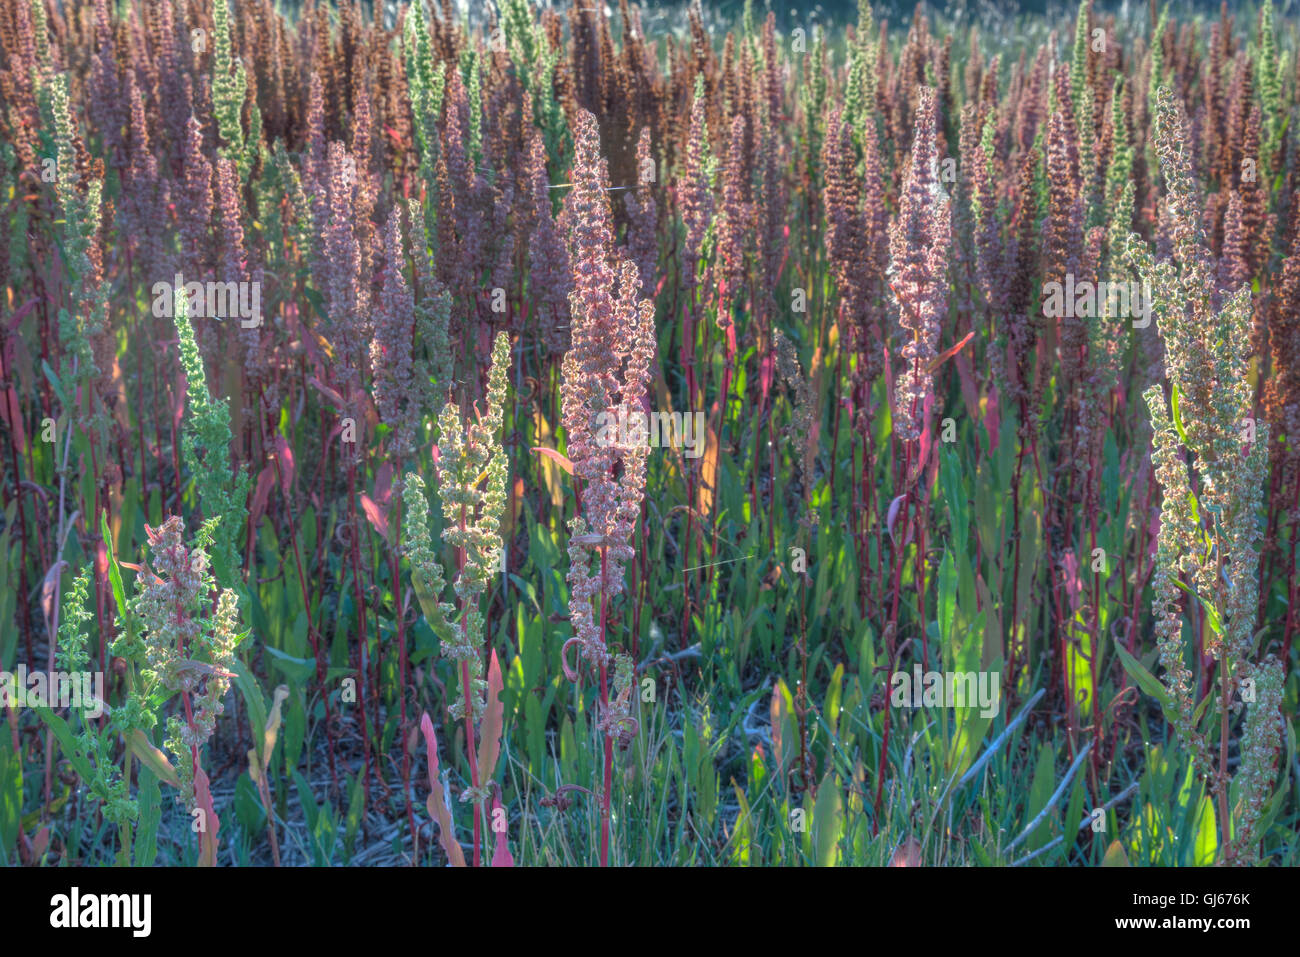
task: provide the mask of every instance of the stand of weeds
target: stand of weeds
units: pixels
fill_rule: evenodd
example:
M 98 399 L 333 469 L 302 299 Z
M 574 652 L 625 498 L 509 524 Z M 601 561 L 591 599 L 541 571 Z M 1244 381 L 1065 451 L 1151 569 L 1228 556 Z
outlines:
M 270 0 L 6 0 L 0 11 L 0 671 L 102 675 L 104 706 L 0 701 L 0 861 L 35 865 L 221 863 L 889 864 L 1294 864 L 1300 460 L 1300 166 L 1296 159 L 1296 19 L 1268 1 L 1210 13 L 1095 4 L 1012 19 L 991 9 L 832 10 L 806 35 L 776 14 L 697 1 L 662 10 L 503 0 L 493 23 L 435 4 L 275 3 Z M 919 672 L 920 703 L 894 693 Z M 997 687 L 997 700 L 972 703 L 963 690 Z

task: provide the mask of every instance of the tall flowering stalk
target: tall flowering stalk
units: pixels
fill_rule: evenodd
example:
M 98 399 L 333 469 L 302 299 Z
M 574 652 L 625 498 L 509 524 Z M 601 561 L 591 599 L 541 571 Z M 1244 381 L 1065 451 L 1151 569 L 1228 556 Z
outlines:
M 242 127 L 241 114 L 247 91 L 248 80 L 244 65 L 236 58 L 232 59 L 230 19 L 226 0 L 216 0 L 213 6 L 214 47 L 212 89 L 213 109 L 222 142 L 221 156 L 236 163 L 241 182 L 247 179 L 258 149 L 261 131 L 261 117 L 255 97 L 250 106 L 251 128 L 246 138 Z
M 549 353 L 558 355 L 564 353 L 568 343 L 568 295 L 571 285 L 571 268 L 568 253 L 552 212 L 551 188 L 546 165 L 546 151 L 541 132 L 533 128 L 528 135 L 527 180 L 532 219 L 532 229 L 528 245 L 530 299 L 534 304 L 542 339 Z
M 925 443 L 921 433 L 930 431 L 928 419 L 934 398 L 933 370 L 938 360 L 938 346 L 947 308 L 947 264 L 953 244 L 949 199 L 938 179 L 937 101 L 934 89 L 920 88 L 910 166 L 897 217 L 890 234 L 890 284 L 900 308 L 899 321 L 904 342 L 900 351 L 904 362 L 895 384 L 893 434 L 906 444 L 903 471 L 899 479 L 906 485 L 900 513 L 906 518 L 908 507 L 916 502 L 918 517 L 923 511 L 926 482 L 914 480 L 924 466 Z M 900 567 L 895 563 L 894 618 L 896 616 Z M 918 543 L 918 574 L 925 550 L 923 540 Z M 923 632 L 923 647 L 929 650 Z
M 395 209 L 389 219 L 385 235 L 385 263 L 380 283 L 381 289 L 374 325 L 375 332 L 370 344 L 370 360 L 374 373 L 375 400 L 382 421 L 393 429 L 392 450 L 399 458 L 413 453 L 421 418 L 422 400 L 417 364 L 412 348 L 416 323 L 416 309 L 413 296 L 403 276 L 404 256 L 398 216 Z
M 1217 308 L 1216 270 L 1201 227 L 1199 194 L 1194 184 L 1182 112 L 1169 88 L 1160 88 L 1156 100 L 1156 146 L 1168 192 L 1166 210 L 1173 249 L 1172 260 L 1156 263 L 1149 248 L 1135 236 L 1130 239 L 1129 259 L 1153 291 L 1153 312 L 1163 344 L 1170 396 L 1157 384 L 1144 392 L 1153 428 L 1153 462 L 1164 493 L 1154 581 L 1156 631 L 1176 733 L 1217 796 L 1225 863 L 1251 864 L 1258 857 L 1259 821 L 1271 787 L 1282 742 L 1282 666 L 1272 657 L 1257 660 L 1254 653 L 1259 569 L 1259 515 L 1267 473 L 1268 426 L 1251 418 L 1253 402 L 1249 383 L 1251 295 L 1248 285 L 1237 289 Z M 1201 605 L 1211 634 L 1204 650 L 1220 664 L 1220 734 L 1217 761 L 1212 757 L 1210 735 L 1201 730 L 1182 638 L 1185 595 Z M 1231 715 L 1250 702 L 1243 735 L 1238 806 L 1229 809 L 1228 753 Z
M 59 310 L 60 337 L 67 343 L 67 352 L 77 360 L 76 380 L 89 384 L 105 373 L 112 359 L 112 344 L 107 327 L 109 286 L 103 274 L 103 252 L 99 238 L 102 219 L 102 178 L 90 178 L 83 189 L 79 185 L 78 152 L 84 149 L 77 134 L 71 111 L 68 75 L 59 72 L 42 89 L 48 100 L 54 134 L 55 168 L 55 190 L 63 226 L 61 239 L 67 268 L 70 274 L 71 307 Z
M 677 196 L 685 229 L 685 240 L 680 246 L 684 282 L 693 290 L 696 283 L 696 271 L 707 234 L 714 221 L 715 203 L 712 186 L 716 171 L 716 163 L 710 152 L 703 75 L 698 75 L 695 81 L 685 161 Z
M 902 473 L 895 474 L 904 491 L 892 501 L 886 523 L 892 534 L 897 520 L 900 529 L 912 528 L 909 510 L 915 507 L 916 549 L 917 625 L 921 633 L 922 663 L 928 669 L 928 638 L 924 620 L 926 542 L 924 520 L 928 483 L 922 475 L 931 447 L 924 439 L 930 435 L 929 419 L 934 397 L 933 371 L 938 362 L 938 346 L 947 308 L 947 264 L 953 243 L 949 198 L 938 180 L 938 100 L 933 88 L 920 87 L 916 110 L 911 159 L 898 213 L 890 233 L 890 286 L 900 308 L 899 321 L 904 342 L 901 351 L 904 364 L 895 381 L 892 419 L 894 436 L 905 444 Z M 892 601 L 887 627 L 891 636 L 897 629 L 905 552 L 909 534 L 900 543 L 895 537 L 892 579 Z M 875 807 L 880 814 L 884 774 L 877 778 Z M 891 717 L 887 709 L 882 748 L 887 752 Z
M 401 473 L 404 459 L 415 452 L 417 436 L 423 421 L 424 395 L 427 391 L 428 368 L 416 358 L 413 348 L 418 317 L 414 297 L 403 276 L 404 258 L 398 211 L 396 206 L 390 214 L 385 236 L 385 261 L 382 276 L 377 282 L 381 287 L 375 323 L 375 337 L 370 344 L 370 360 L 374 372 L 373 383 L 375 402 L 383 422 L 393 430 L 389 449 L 394 461 L 394 471 Z M 399 670 L 403 687 L 408 685 L 407 633 L 405 616 L 398 616 L 397 627 Z M 400 558 L 398 548 L 389 550 L 389 567 L 395 595 L 400 594 Z M 404 792 L 409 792 L 409 751 L 404 751 L 401 770 Z M 402 531 L 399 516 L 389 531 L 394 545 L 400 544 Z M 401 694 L 399 715 L 402 728 L 406 727 L 407 695 Z M 414 816 L 408 801 L 408 824 L 415 833 Z
M 645 483 L 648 448 L 645 424 L 611 440 L 606 422 L 646 423 L 644 404 L 655 348 L 653 303 L 636 297 L 640 282 L 636 266 L 614 242 L 606 160 L 601 156 L 596 120 L 589 112 L 579 111 L 575 128 L 575 160 L 566 212 L 574 285 L 571 295 L 572 341 L 562 365 L 562 417 L 573 474 L 580 482 L 580 511 L 570 523 L 570 618 L 575 634 L 564 646 L 566 675 L 576 681 L 578 672 L 568 664 L 569 648 L 578 647 L 582 658 L 600 671 L 600 713 L 598 726 L 604 735 L 604 788 L 602 794 L 601 865 L 608 865 L 613 740 L 635 725 L 628 709 L 633 666 L 627 655 L 611 656 L 607 642 L 610 602 L 624 590 L 624 563 L 635 557 L 631 542 L 639 516 Z M 609 664 L 614 663 L 614 698 L 610 698 Z
M 1300 543 L 1300 191 L 1292 195 L 1288 248 L 1275 289 L 1268 326 L 1271 371 L 1264 395 L 1266 414 L 1273 427 L 1273 459 L 1277 478 L 1270 513 L 1275 529 L 1284 523 L 1290 526 L 1289 556 L 1283 569 L 1288 568 L 1288 610 L 1283 640 L 1284 660 L 1288 660 L 1296 631 L 1300 601 L 1300 576 L 1295 575 L 1297 548 Z
M 751 177 L 751 171 L 746 162 L 745 142 L 749 131 L 744 113 L 737 113 L 731 124 L 729 145 L 722 173 L 722 192 L 717 230 L 720 282 L 716 319 L 720 328 L 731 326 L 731 311 L 740 296 L 746 273 L 746 251 L 751 245 L 747 238 L 754 227 L 753 205 L 746 200 L 745 186 Z
M 125 630 L 110 647 L 126 690 L 121 702 L 111 708 L 100 686 L 79 705 L 81 732 L 76 734 L 48 708 L 40 708 L 41 718 L 57 732 L 71 763 L 93 798 L 101 802 L 105 819 L 118 826 L 121 843 L 117 863 L 150 865 L 156 856 L 157 785 L 147 786 L 142 775 L 138 798 L 131 798 L 132 760 L 138 756 L 162 780 L 178 789 L 177 799 L 193 817 L 200 844 L 199 865 L 215 866 L 219 824 L 207 777 L 200 764 L 200 751 L 212 736 L 230 685 L 237 647 L 249 633 L 238 633 L 237 593 L 228 588 L 219 592 L 208 570 L 207 548 L 218 520 L 205 522 L 191 547 L 183 544 L 183 521 L 174 515 L 157 528 L 145 526 L 154 564 L 118 563 L 109 545 L 107 556 Z M 59 665 L 70 673 L 84 672 L 90 664 L 87 640 L 93 616 L 86 608 L 91 575 L 89 566 L 78 575 L 62 604 L 67 615 L 59 626 Z M 176 768 L 151 743 L 160 707 L 178 693 L 184 717 L 168 717 L 165 747 L 176 757 Z M 136 570 L 135 595 L 127 602 L 121 589 L 120 566 Z M 114 762 L 112 743 L 121 738 L 126 744 L 120 769 Z M 100 518 L 105 541 L 110 539 L 107 518 Z M 133 854 L 132 844 L 138 827 L 140 840 Z
M 85 757 L 90 760 L 94 775 L 86 783 L 92 798 L 102 802 L 105 821 L 119 825 L 124 847 L 129 846 L 129 826 L 139 815 L 138 802 L 130 798 L 129 782 L 123 779 L 122 770 L 113 761 L 111 746 L 114 733 L 130 734 L 132 726 L 121 718 L 130 713 L 130 709 L 115 709 L 107 733 L 97 732 L 91 702 L 87 701 L 81 711 L 81 732 L 78 736 Z M 89 670 L 91 659 L 87 646 L 88 625 L 94 617 L 86 608 L 90 587 L 91 569 L 87 565 L 75 578 L 69 591 L 65 594 L 62 605 L 65 617 L 59 628 L 59 644 L 58 661 L 61 668 L 70 674 Z
M 637 179 L 636 189 L 628 191 L 625 199 L 630 221 L 627 236 L 628 253 L 636 265 L 645 292 L 653 294 L 655 285 L 655 275 L 658 253 L 658 213 L 653 191 L 656 182 L 654 158 L 651 152 L 649 127 L 643 128 L 638 139 L 636 157 Z
M 504 563 L 501 524 L 506 502 L 507 458 L 500 439 L 506 395 L 506 375 L 510 364 L 508 335 L 503 332 L 496 336 L 487 388 L 486 411 L 474 410 L 474 421 L 465 422 L 456 403 L 446 402 L 439 417 L 438 487 L 445 523 L 441 538 L 456 549 L 457 577 L 454 589 L 459 606 L 440 600 L 446 584 L 442 565 L 438 562 L 430 531 L 423 479 L 415 472 L 408 473 L 403 489 L 408 529 L 407 553 L 411 563 L 413 585 L 425 617 L 441 642 L 443 655 L 455 664 L 461 683 L 461 699 L 447 708 L 453 718 L 464 721 L 472 786 L 461 793 L 461 800 L 474 802 L 474 865 L 479 866 L 482 846 L 481 808 L 492 795 L 492 785 L 482 777 L 494 769 L 480 767 L 479 750 L 486 742 L 476 742 L 475 725 L 484 716 L 488 683 L 483 679 L 485 638 L 481 599 Z
M 949 199 L 938 179 L 936 132 L 938 117 L 934 89 L 922 87 L 916 113 L 916 129 L 907 181 L 902 196 L 898 215 L 890 234 L 890 281 L 901 310 L 899 320 L 906 340 L 900 352 L 905 362 L 896 382 L 894 429 L 899 438 L 909 442 L 919 437 L 922 427 L 921 413 L 926 400 L 933 398 L 932 363 L 937 359 L 939 338 L 947 309 L 947 264 L 952 244 Z
M 222 589 L 214 602 L 209 598 L 215 588 L 206 551 L 219 518 L 206 521 L 192 547 L 183 543 L 183 520 L 173 515 L 157 528 L 145 526 L 154 564 L 141 567 L 131 610 L 142 626 L 138 639 L 122 649 L 126 658 L 143 658 L 142 683 L 133 699 L 138 709 L 159 690 L 180 694 L 185 719 L 168 718 L 166 747 L 176 758 L 180 802 L 199 820 L 202 848 L 201 863 L 215 864 L 217 822 L 206 775 L 200 766 L 200 750 L 213 734 L 217 717 L 224 711 L 222 700 L 229 687 L 236 649 L 247 633 L 237 634 L 237 596 L 233 589 Z
M 798 523 L 798 546 L 807 555 L 812 547 L 809 537 L 815 527 L 812 495 L 816 477 L 813 472 L 815 452 L 817 412 L 811 384 L 801 371 L 795 345 L 779 328 L 775 333 L 776 363 L 793 403 L 792 419 L 786 438 L 800 447 L 800 453 L 796 458 L 803 494 L 802 511 Z M 799 576 L 799 637 L 798 648 L 801 678 L 795 700 L 795 712 L 798 720 L 799 746 L 797 790 L 814 789 L 815 767 L 808 745 L 808 716 L 810 709 L 807 702 L 808 672 L 807 599 L 808 575 L 802 572 Z
M 183 288 L 174 291 L 174 321 L 179 335 L 181 364 L 185 374 L 190 414 L 186 421 L 183 434 L 183 460 L 195 481 L 196 494 L 206 519 L 220 519 L 213 529 L 212 537 L 219 570 L 233 575 L 241 566 L 238 541 L 246 523 L 249 482 L 246 467 L 242 465 L 232 475 L 229 463 L 229 449 L 232 441 L 229 410 L 226 401 L 212 398 L 208 390 L 203 362 L 188 315 L 188 298 Z

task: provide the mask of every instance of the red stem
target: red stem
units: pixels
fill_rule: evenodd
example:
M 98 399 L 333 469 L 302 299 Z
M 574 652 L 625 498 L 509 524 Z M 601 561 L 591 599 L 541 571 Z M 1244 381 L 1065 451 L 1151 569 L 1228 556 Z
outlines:
M 604 761 L 601 822 L 601 867 L 607 867 L 609 862 L 609 838 L 612 783 L 613 741 L 611 729 L 606 728 L 604 735 Z M 608 604 L 606 592 L 607 550 L 601 547 L 601 584 L 600 633 L 602 651 L 606 646 Z M 600 667 L 600 693 L 602 718 L 608 714 L 609 699 L 607 666 L 603 660 Z

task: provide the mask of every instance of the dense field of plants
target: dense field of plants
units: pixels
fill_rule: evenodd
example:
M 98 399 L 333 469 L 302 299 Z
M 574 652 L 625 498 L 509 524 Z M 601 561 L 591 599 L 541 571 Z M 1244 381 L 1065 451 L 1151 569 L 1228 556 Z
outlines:
M 1296 864 L 1300 785 L 1296 746 L 1300 508 L 1300 24 L 1270 7 L 1203 12 L 1098 5 L 1023 18 L 919 8 L 901 23 L 862 3 L 854 24 L 692 8 L 452 4 L 246 0 L 0 0 L 0 863 L 37 865 Z

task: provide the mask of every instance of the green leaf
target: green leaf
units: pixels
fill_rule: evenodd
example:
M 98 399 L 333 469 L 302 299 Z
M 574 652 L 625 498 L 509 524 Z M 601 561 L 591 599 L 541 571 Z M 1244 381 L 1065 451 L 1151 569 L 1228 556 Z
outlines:
M 9 863 L 18 863 L 10 857 L 14 852 L 21 822 L 22 792 L 22 764 L 20 757 L 7 750 L 0 749 L 0 862 Z
M 348 810 L 346 815 L 345 826 L 344 844 L 350 856 L 365 809 L 364 774 L 358 773 L 353 781 L 350 791 Z
M 1194 599 L 1199 602 L 1206 615 L 1207 620 L 1216 635 L 1221 635 L 1223 631 L 1220 617 L 1216 608 L 1197 593 L 1193 591 L 1181 580 L 1174 579 L 1174 584 Z
M 1188 438 L 1180 414 L 1179 392 L 1176 385 L 1171 385 L 1171 407 L 1173 424 L 1179 436 L 1186 445 Z
M 1197 706 L 1194 713 L 1192 725 L 1194 728 L 1199 726 L 1208 706 L 1215 696 L 1214 692 L 1211 690 L 1202 700 Z
M 1192 866 L 1212 866 L 1215 862 L 1218 850 L 1218 839 L 1216 823 L 1216 816 L 1212 801 L 1207 797 L 1199 801 L 1199 812 L 1194 844 Z
M 843 803 L 839 788 L 832 771 L 821 781 L 813 811 L 812 830 L 814 862 L 817 866 L 835 866 L 839 841 L 843 828 Z
M 954 638 L 952 629 L 956 608 L 957 575 L 951 552 L 946 549 L 938 573 L 939 595 L 938 613 L 939 617 L 939 640 L 947 647 L 953 642 Z
M 313 831 L 316 826 L 316 822 L 320 812 L 311 790 L 310 783 L 299 771 L 293 770 L 293 777 L 299 796 L 300 803 L 305 815 L 309 831 Z
M 242 773 L 236 781 L 234 802 L 236 815 L 243 830 L 250 838 L 259 833 L 266 825 L 266 812 L 255 784 L 247 773 Z
M 1158 700 L 1166 711 L 1172 711 L 1173 705 L 1171 696 L 1158 679 L 1153 675 L 1135 658 L 1116 641 L 1116 649 L 1122 664 L 1127 672 L 1144 692 Z
M 135 844 L 136 850 L 136 865 L 141 866 L 151 866 L 154 862 L 157 852 L 157 832 L 161 816 L 161 792 L 157 778 L 147 765 L 142 765 L 138 772 L 138 802 L 140 814 Z
M 48 706 L 38 705 L 33 708 L 57 738 L 64 753 L 84 783 L 88 784 L 94 779 L 94 772 L 84 750 L 64 719 L 56 714 Z
M 1038 815 L 1048 804 L 1056 785 L 1055 747 L 1049 743 L 1042 746 L 1030 786 L 1024 819 L 1026 825 L 1034 821 Z M 1051 816 L 1046 814 L 1024 846 L 1029 850 L 1035 850 L 1045 844 L 1052 835 L 1052 828 L 1042 826 L 1051 820 Z
M 296 657 L 273 647 L 265 644 L 264 650 L 279 662 L 279 667 L 295 686 L 301 686 L 311 678 L 315 670 L 315 663 L 309 659 Z
M 261 758 L 260 750 L 267 719 L 267 711 L 264 694 L 256 681 L 249 673 L 243 662 L 237 659 L 232 664 L 230 669 L 235 676 L 234 683 L 244 700 L 247 711 L 253 740 L 259 752 L 258 757 Z
M 123 581 L 119 564 L 116 558 L 115 549 L 107 519 L 107 509 L 101 513 L 101 535 L 105 543 L 108 559 L 108 571 L 114 597 L 119 613 L 125 615 L 127 608 Z
M 42 369 L 46 377 L 54 389 L 55 393 L 58 397 L 62 406 L 66 408 L 69 404 L 59 377 L 46 361 L 42 361 Z

